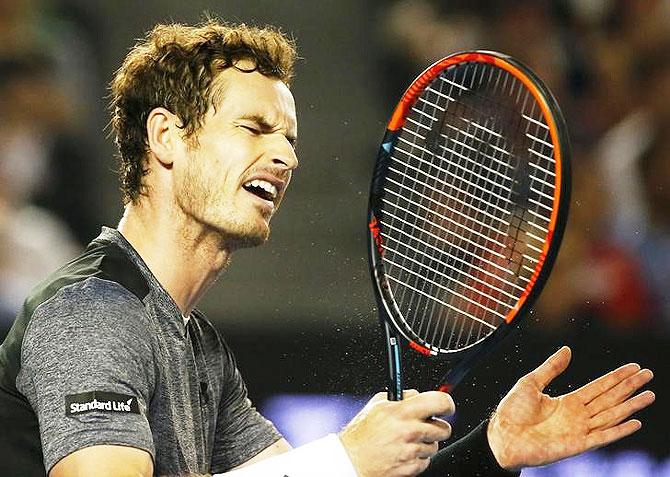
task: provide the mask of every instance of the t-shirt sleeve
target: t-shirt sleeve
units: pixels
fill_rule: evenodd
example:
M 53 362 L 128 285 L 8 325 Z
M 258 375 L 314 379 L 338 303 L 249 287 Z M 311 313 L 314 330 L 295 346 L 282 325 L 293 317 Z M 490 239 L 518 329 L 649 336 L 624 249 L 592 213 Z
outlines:
M 282 437 L 271 422 L 263 417 L 253 406 L 248 396 L 246 387 L 232 354 L 224 343 L 224 353 L 227 363 L 226 375 L 218 411 L 212 462 L 212 473 L 224 472 L 247 461 L 269 446 L 278 441 Z
M 17 388 L 25 395 L 38 417 L 45 467 L 47 472 L 61 459 L 77 450 L 94 445 L 123 445 L 142 449 L 154 455 L 152 435 L 146 415 L 148 403 L 153 392 L 155 376 L 151 349 L 149 323 L 140 300 L 116 283 L 94 278 L 62 289 L 36 309 L 24 337 L 21 355 L 21 369 L 17 378 Z

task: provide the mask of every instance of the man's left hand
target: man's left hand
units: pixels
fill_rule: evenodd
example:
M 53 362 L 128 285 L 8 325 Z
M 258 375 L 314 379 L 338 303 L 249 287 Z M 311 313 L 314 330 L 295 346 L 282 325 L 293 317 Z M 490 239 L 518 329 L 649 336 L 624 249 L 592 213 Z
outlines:
M 557 397 L 551 397 L 543 392 L 544 388 L 567 368 L 571 358 L 571 350 L 567 347 L 563 347 L 532 372 L 521 378 L 500 403 L 489 424 L 487 436 L 494 455 L 501 466 L 509 470 L 516 470 L 523 467 L 543 465 L 596 448 L 603 446 L 633 433 L 641 428 L 641 422 L 633 419 L 627 420 L 630 415 L 652 403 L 656 397 L 652 391 L 646 391 L 633 396 L 637 390 L 653 378 L 652 372 L 633 363 L 625 365 L 587 384 L 576 391 Z

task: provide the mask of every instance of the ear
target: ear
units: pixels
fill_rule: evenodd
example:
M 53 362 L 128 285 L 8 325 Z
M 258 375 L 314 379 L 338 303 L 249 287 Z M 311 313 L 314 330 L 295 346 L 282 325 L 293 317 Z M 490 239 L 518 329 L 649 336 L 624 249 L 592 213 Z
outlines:
M 162 166 L 167 168 L 171 168 L 174 161 L 174 154 L 182 142 L 179 125 L 180 123 L 177 117 L 167 109 L 160 107 L 152 110 L 149 114 L 146 121 L 147 135 L 149 150 Z

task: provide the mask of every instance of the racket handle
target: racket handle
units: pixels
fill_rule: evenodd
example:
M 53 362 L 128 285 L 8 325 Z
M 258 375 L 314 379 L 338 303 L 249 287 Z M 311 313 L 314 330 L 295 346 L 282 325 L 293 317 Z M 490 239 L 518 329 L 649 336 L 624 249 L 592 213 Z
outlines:
M 385 333 L 386 337 L 388 360 L 388 372 L 387 399 L 390 401 L 399 401 L 403 399 L 402 372 L 401 357 L 401 353 L 399 340 L 396 335 L 392 332 L 388 323 L 384 322 Z

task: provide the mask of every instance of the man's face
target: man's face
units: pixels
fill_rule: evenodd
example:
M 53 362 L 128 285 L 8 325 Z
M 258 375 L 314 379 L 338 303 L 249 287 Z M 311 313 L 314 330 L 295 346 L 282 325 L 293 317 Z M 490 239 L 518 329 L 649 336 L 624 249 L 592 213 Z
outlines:
M 175 161 L 174 170 L 177 203 L 184 213 L 197 222 L 220 233 L 222 238 L 234 249 L 262 244 L 269 237 L 269 222 L 280 203 L 290 180 L 292 171 L 298 164 L 294 150 L 297 128 L 294 100 L 287 86 L 279 80 L 267 77 L 257 72 L 245 73 L 229 67 L 218 75 L 215 81 L 215 88 L 223 88 L 222 100 L 207 113 L 200 131 L 196 132 L 197 144 L 184 148 L 185 160 Z

